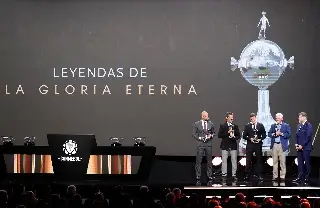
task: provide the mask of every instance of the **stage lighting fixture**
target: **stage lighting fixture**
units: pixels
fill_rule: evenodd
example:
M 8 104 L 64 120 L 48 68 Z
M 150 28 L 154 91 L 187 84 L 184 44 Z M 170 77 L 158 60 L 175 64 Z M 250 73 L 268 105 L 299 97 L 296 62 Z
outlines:
M 33 136 L 28 137 L 30 136 L 28 136 L 24 138 L 24 145 L 27 146 L 35 146 L 35 144 L 36 138 Z
M 244 157 L 240 159 L 239 162 L 241 166 L 246 166 L 246 158 Z
M 2 136 L 1 139 L 4 146 L 13 146 L 14 140 L 15 140 L 13 136 Z
M 135 143 L 134 142 L 134 146 L 145 146 L 147 138 L 146 140 L 146 137 L 134 137 L 133 139 Z
M 111 144 L 111 146 L 122 146 L 121 141 L 122 143 L 123 138 L 119 137 L 112 137 L 110 138 Z
M 215 157 L 212 161 L 213 166 L 219 166 L 222 162 L 222 158 L 220 157 Z
M 268 161 L 266 161 L 269 166 L 273 166 L 273 159 L 271 157 L 266 160 Z

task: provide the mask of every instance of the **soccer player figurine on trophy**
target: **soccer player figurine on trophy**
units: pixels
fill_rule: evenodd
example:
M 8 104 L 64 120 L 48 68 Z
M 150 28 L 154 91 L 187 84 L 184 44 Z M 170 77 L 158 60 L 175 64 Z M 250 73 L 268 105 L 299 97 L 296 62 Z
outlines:
M 202 136 L 202 141 L 205 143 L 211 139 L 213 135 L 213 132 L 209 129 L 210 130 L 205 130 L 204 132 L 205 136 L 203 138 Z
M 233 130 L 234 127 L 232 123 L 229 127 L 230 135 L 229 133 L 229 138 L 233 139 L 234 137 L 235 139 L 234 132 L 234 128 Z
M 254 134 L 253 139 L 253 143 L 257 144 L 262 140 L 260 139 L 259 139 L 257 134 L 258 130 L 257 131 L 256 125 L 254 125 L 254 129 L 253 130 Z

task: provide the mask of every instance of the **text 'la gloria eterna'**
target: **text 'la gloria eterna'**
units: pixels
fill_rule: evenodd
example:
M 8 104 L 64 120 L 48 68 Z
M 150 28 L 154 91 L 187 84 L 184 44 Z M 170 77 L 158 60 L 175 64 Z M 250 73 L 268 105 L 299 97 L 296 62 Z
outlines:
M 169 86 L 165 85 L 124 85 L 123 93 L 126 95 L 197 95 L 197 93 L 194 85 L 183 86 L 181 85 L 173 85 Z M 77 95 L 75 94 L 84 95 L 112 95 L 112 89 L 107 85 L 102 86 L 92 85 L 67 85 L 63 86 L 57 85 L 50 86 L 46 85 L 41 85 L 37 88 L 37 92 L 42 95 Z M 5 95 L 23 95 L 27 94 L 24 89 L 22 85 L 18 85 L 14 87 L 8 86 L 10 85 L 5 85 Z

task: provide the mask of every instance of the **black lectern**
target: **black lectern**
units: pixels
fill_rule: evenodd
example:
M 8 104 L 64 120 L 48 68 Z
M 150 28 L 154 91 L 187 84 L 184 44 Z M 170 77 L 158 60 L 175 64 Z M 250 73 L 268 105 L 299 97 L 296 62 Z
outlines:
M 96 148 L 96 144 L 95 135 L 78 135 L 56 134 L 48 134 L 47 136 L 51 157 L 53 169 L 56 178 L 62 180 L 66 179 L 67 180 L 73 179 L 76 180 L 84 179 L 85 175 L 86 175 L 90 156 L 92 149 Z

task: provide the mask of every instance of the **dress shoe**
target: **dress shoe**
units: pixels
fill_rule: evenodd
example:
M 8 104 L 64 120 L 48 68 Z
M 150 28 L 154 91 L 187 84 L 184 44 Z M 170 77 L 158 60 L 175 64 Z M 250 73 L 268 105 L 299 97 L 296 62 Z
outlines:
M 201 186 L 201 182 L 198 178 L 196 181 L 196 186 Z
M 297 178 L 295 179 L 291 182 L 298 183 L 302 182 L 302 179 L 301 178 Z

